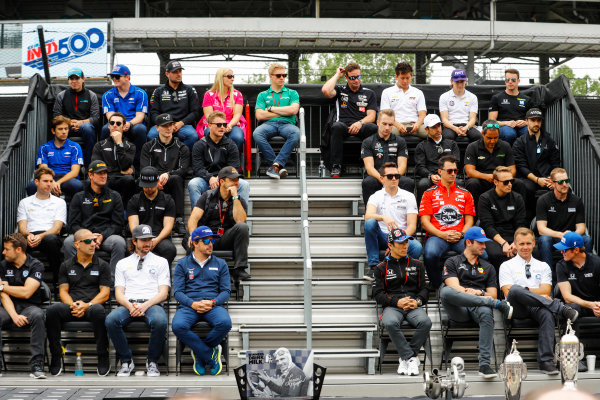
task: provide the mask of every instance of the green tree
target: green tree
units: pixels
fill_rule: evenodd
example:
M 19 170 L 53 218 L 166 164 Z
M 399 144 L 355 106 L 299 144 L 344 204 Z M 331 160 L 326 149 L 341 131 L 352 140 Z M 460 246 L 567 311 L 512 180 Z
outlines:
M 572 69 L 567 65 L 563 64 L 554 70 L 552 77 L 554 79 L 563 74 L 569 79 L 572 93 L 575 95 L 579 95 L 583 96 L 588 95 L 600 95 L 600 78 L 595 80 L 588 75 L 586 75 L 582 78 L 576 78 L 574 73 Z

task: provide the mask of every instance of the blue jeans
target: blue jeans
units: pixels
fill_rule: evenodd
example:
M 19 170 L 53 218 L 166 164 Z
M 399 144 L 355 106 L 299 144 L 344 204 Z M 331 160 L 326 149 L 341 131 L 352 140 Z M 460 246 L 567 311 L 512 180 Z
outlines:
M 192 125 L 185 125 L 177 131 L 174 135 L 177 137 L 189 148 L 191 153 L 194 143 L 199 140 L 198 135 L 195 129 Z M 149 141 L 157 137 L 158 137 L 158 130 L 156 126 L 152 126 L 149 131 L 147 136 Z
M 516 127 L 514 128 L 507 126 L 500 127 L 499 138 L 507 142 L 512 145 L 518 136 L 524 135 L 528 133 L 528 127 L 526 126 L 519 128 Z
M 188 186 L 188 190 L 190 195 L 190 199 L 192 208 L 193 208 L 202 194 L 210 188 L 208 182 L 204 178 L 196 177 L 189 181 Z M 250 187 L 248 182 L 240 178 L 239 183 L 238 193 L 241 198 L 245 200 L 247 204 L 249 200 Z
M 65 182 L 61 183 L 61 191 L 68 199 L 72 198 L 74 194 L 82 190 L 83 190 L 83 183 L 77 178 L 73 178 Z M 36 193 L 37 189 L 36 185 L 34 180 L 30 181 L 26 188 L 26 193 L 30 196 Z M 62 178 L 65 174 L 60 175 L 55 175 L 55 180 Z
M 380 263 L 379 255 L 379 251 L 387 248 L 388 246 L 387 235 L 381 229 L 378 222 L 374 219 L 370 219 L 365 222 L 364 227 L 365 242 L 367 253 L 369 266 L 373 266 Z M 417 239 L 409 240 L 408 257 L 416 259 L 420 257 L 422 250 L 422 245 Z
M 561 240 L 547 235 L 543 235 L 538 238 L 537 243 L 538 248 L 539 252 L 539 256 L 541 260 L 549 265 L 552 271 L 553 277 L 554 282 L 556 277 L 556 272 L 554 263 L 553 259 L 553 255 L 560 250 L 558 250 L 552 246 Z M 587 252 L 591 252 L 593 245 L 591 237 L 587 235 L 582 235 L 586 249 Z
M 464 238 L 455 243 L 450 243 L 436 236 L 431 236 L 426 241 L 424 249 L 424 263 L 427 270 L 430 281 L 432 285 L 436 290 L 442 284 L 442 267 L 440 263 L 441 258 L 449 251 L 452 250 L 460 254 L 464 251 L 465 247 Z
M 144 144 L 147 140 L 147 126 L 143 123 L 134 125 L 129 131 L 123 133 L 125 137 L 126 137 L 128 141 L 132 141 L 135 145 L 136 149 L 134 160 L 134 166 L 139 167 L 139 163 L 141 151 Z M 104 140 L 109 136 L 110 132 L 109 128 L 108 123 L 102 127 L 100 136 L 100 140 Z
M 284 167 L 289 157 L 298 144 L 300 137 L 300 131 L 297 126 L 287 121 L 283 121 L 279 120 L 275 121 L 270 120 L 265 122 L 255 129 L 253 133 L 253 137 L 259 149 L 269 166 L 276 163 Z M 268 140 L 276 136 L 281 136 L 286 140 L 277 157 Z
M 163 351 L 163 346 L 166 339 L 167 327 L 168 323 L 166 313 L 162 306 L 158 305 L 154 305 L 147 310 L 144 316 L 135 318 L 131 317 L 129 310 L 125 306 L 120 306 L 112 311 L 105 319 L 105 323 L 108 334 L 115 348 L 116 354 L 123 364 L 132 361 L 132 353 L 127 341 L 123 328 L 133 321 L 143 321 L 150 327 L 150 336 L 147 354 L 147 361 L 157 363 Z
M 180 340 L 193 351 L 197 361 L 201 361 L 204 365 L 208 364 L 212 356 L 212 350 L 220 344 L 230 331 L 232 326 L 230 317 L 226 309 L 221 306 L 216 306 L 206 313 L 198 313 L 191 308 L 186 306 L 180 306 L 173 318 L 172 323 L 172 329 L 177 338 Z M 206 321 L 213 328 L 206 337 L 202 339 L 190 329 L 199 321 Z
M 78 132 L 76 132 L 71 129 L 69 131 L 69 137 L 81 137 L 83 141 L 83 146 L 82 146 L 84 162 L 87 167 L 90 163 L 94 145 L 95 145 L 96 141 L 96 130 L 94 125 L 88 122 L 81 125 Z
M 245 132 L 238 126 L 234 126 L 230 132 L 225 134 L 236 144 L 237 148 L 238 146 L 238 151 L 241 152 L 243 151 L 243 147 L 245 140 Z M 205 136 L 209 135 L 210 130 L 207 126 L 204 130 L 204 132 Z

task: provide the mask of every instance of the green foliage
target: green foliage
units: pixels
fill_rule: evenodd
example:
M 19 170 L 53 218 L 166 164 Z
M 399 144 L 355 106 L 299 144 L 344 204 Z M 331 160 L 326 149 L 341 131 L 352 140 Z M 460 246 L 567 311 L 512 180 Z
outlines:
M 571 90 L 574 95 L 579 95 L 583 96 L 588 95 L 600 95 L 600 79 L 594 79 L 587 75 L 582 78 L 576 78 L 574 73 L 572 69 L 567 65 L 563 64 L 554 70 L 552 74 L 552 79 L 557 77 L 562 74 L 563 74 L 570 80 Z

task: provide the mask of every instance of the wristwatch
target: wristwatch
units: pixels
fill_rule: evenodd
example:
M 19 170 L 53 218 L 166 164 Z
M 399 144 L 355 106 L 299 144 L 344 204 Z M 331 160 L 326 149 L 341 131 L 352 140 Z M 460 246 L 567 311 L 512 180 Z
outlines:
M 267 111 L 270 112 L 271 112 L 271 110 L 273 106 L 269 106 L 268 108 L 267 106 Z
M 233 196 L 232 199 L 234 201 L 238 199 L 239 199 L 239 195 L 235 195 L 237 196 Z
M 4 288 L 4 285 L 2 284 L 0 284 L 0 292 L 2 292 Z
M 90 309 L 93 305 L 93 303 L 91 302 L 90 303 L 89 301 L 88 306 Z
M 416 300 L 417 302 L 417 304 L 420 308 L 422 305 L 422 300 L 419 298 L 417 298 Z

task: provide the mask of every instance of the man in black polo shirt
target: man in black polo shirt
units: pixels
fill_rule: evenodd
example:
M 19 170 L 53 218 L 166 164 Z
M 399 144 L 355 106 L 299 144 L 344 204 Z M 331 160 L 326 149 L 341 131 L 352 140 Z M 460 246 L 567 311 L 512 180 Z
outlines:
M 37 379 L 46 378 L 43 370 L 44 360 L 45 336 L 44 313 L 41 309 L 41 297 L 39 289 L 44 269 L 43 263 L 27 254 L 27 239 L 20 233 L 13 233 L 3 238 L 3 252 L 4 260 L 0 262 L 0 294 L 2 306 L 0 310 L 0 327 L 5 327 L 11 323 L 21 328 L 29 326 L 31 330 L 30 345 L 31 358 L 29 362 L 30 366 L 30 376 Z
M 230 165 L 221 169 L 218 174 L 219 182 L 219 187 L 204 192 L 194 206 L 188 221 L 188 228 L 190 235 L 199 226 L 210 226 L 216 240 L 213 246 L 214 250 L 233 250 L 234 268 L 230 273 L 235 283 L 250 278 L 250 274 L 245 271 L 248 261 L 249 230 L 246 220 L 247 203 L 238 195 L 239 174 L 235 168 Z M 182 245 L 186 248 L 190 248 L 190 237 L 184 239 Z
M 510 319 L 512 315 L 512 308 L 508 302 L 497 300 L 496 272 L 493 266 L 481 257 L 489 240 L 481 227 L 471 227 L 465 234 L 465 251 L 461 254 L 447 259 L 444 265 L 443 274 L 444 284 L 440 291 L 440 298 L 445 309 L 451 319 L 458 322 L 474 321 L 480 326 L 479 339 L 479 374 L 488 380 L 498 375 L 490 366 L 490 360 L 493 349 L 493 339 L 494 329 L 493 308 L 498 308 L 506 319 Z
M 96 247 L 96 235 L 86 229 L 79 229 L 75 234 L 76 256 L 67 260 L 61 265 L 58 278 L 60 303 L 54 303 L 46 311 L 46 326 L 51 358 L 50 371 L 55 377 L 63 371 L 63 351 L 60 340 L 63 322 L 83 320 L 90 321 L 93 326 L 98 361 L 97 372 L 99 376 L 106 376 L 110 371 L 108 348 L 109 344 L 105 324 L 105 310 L 104 303 L 109 299 L 111 282 L 111 272 L 107 263 L 94 255 Z
M 142 187 L 143 191 L 133 196 L 129 203 L 127 208 L 128 222 L 131 233 L 135 227 L 141 224 L 149 225 L 152 229 L 152 233 L 155 237 L 152 240 L 151 251 L 156 254 L 166 259 L 171 264 L 176 255 L 176 249 L 170 238 L 171 232 L 173 228 L 176 214 L 175 204 L 170 195 L 158 190 L 157 186 L 159 177 L 159 173 L 156 167 L 145 167 L 141 170 L 139 187 Z
M 374 193 L 382 188 L 382 178 L 378 170 L 387 162 L 392 162 L 397 164 L 399 174 L 401 175 L 398 186 L 412 194 L 414 190 L 414 181 L 405 176 L 407 166 L 408 152 L 405 140 L 400 136 L 391 134 L 395 118 L 393 109 L 382 110 L 379 114 L 377 122 L 378 132 L 363 140 L 361 148 L 361 156 L 368 176 L 363 179 L 362 186 L 363 198 L 364 204 L 367 204 L 370 196 Z
M 550 266 L 553 272 L 553 279 L 556 275 L 552 254 L 556 254 L 553 245 L 560 241 L 567 232 L 575 232 L 583 237 L 584 246 L 591 252 L 593 246 L 591 237 L 585 234 L 586 227 L 585 220 L 585 210 L 583 201 L 570 190 L 570 180 L 564 168 L 555 168 L 549 173 L 553 186 L 553 191 L 545 194 L 538 199 L 536 207 L 536 224 L 540 236 L 538 242 L 539 258 Z
M 516 168 L 511 147 L 507 142 L 499 139 L 499 126 L 497 121 L 492 120 L 488 120 L 483 123 L 483 137 L 479 140 L 469 144 L 465 153 L 465 171 L 467 176 L 466 187 L 473 196 L 476 206 L 481 193 L 493 188 L 493 172 L 496 167 L 501 166 L 505 166 L 510 168 L 513 178 L 516 174 Z M 519 183 L 515 181 L 512 186 L 517 192 L 521 193 Z
M 522 182 L 525 188 L 527 209 L 529 219 L 531 219 L 535 213 L 535 206 L 537 198 L 553 189 L 553 185 L 550 176 L 550 172 L 555 168 L 560 167 L 560 153 L 558 147 L 549 134 L 541 129 L 543 117 L 542 111 L 537 108 L 532 108 L 527 111 L 526 118 L 528 130 L 528 134 L 520 136 L 514 143 L 512 148 L 517 169 L 517 177 L 522 178 Z
M 378 107 L 375 93 L 370 89 L 362 87 L 361 72 L 360 65 L 352 61 L 344 67 L 340 67 L 331 79 L 323 85 L 322 92 L 328 99 L 336 98 L 336 109 L 337 117 L 331 128 L 331 134 L 329 143 L 330 161 L 332 165 L 331 177 L 337 178 L 341 176 L 343 156 L 343 141 L 346 136 L 357 136 L 362 140 L 376 133 L 378 128 L 374 124 Z M 336 84 L 341 77 L 346 77 L 347 85 L 343 86 Z
M 438 172 L 438 162 L 440 158 L 445 155 L 453 155 L 460 164 L 460 151 L 455 141 L 450 139 L 443 138 L 442 133 L 442 124 L 440 118 L 435 114 L 430 114 L 425 117 L 424 122 L 425 131 L 428 133 L 427 139 L 418 143 L 415 152 L 415 172 L 418 179 L 417 186 L 417 200 L 419 203 L 426 188 L 437 185 L 441 178 Z
M 493 173 L 493 180 L 495 187 L 483 193 L 480 197 L 477 209 L 477 214 L 480 220 L 480 225 L 485 228 L 491 239 L 486 245 L 488 259 L 494 266 L 497 271 L 502 263 L 516 254 L 517 250 L 514 240 L 514 234 L 517 228 L 527 226 L 524 201 L 521 195 L 512 190 L 514 180 L 510 167 L 498 166 Z

